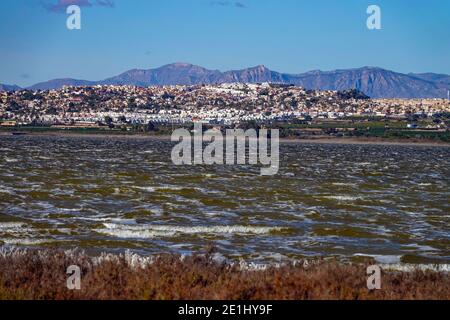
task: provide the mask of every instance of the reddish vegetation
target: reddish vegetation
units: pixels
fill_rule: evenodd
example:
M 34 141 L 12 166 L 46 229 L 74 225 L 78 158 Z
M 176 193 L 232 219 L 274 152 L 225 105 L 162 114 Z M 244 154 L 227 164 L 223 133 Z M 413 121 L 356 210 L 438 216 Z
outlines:
M 161 256 L 148 263 L 132 264 L 130 258 L 125 256 L 112 256 L 99 260 L 81 253 L 53 251 L 19 251 L 0 254 L 0 299 L 236 299 L 421 299 L 450 299 L 450 280 L 448 274 L 430 271 L 396 272 L 382 272 L 382 290 L 369 291 L 366 286 L 366 264 L 345 264 L 337 262 L 320 262 L 306 268 L 302 266 L 288 266 L 260 271 L 243 270 L 238 266 L 217 263 L 208 255 L 187 257 L 183 259 L 173 255 Z M 79 265 L 82 270 L 82 288 L 78 291 L 68 290 L 66 286 L 66 268 L 71 265 Z

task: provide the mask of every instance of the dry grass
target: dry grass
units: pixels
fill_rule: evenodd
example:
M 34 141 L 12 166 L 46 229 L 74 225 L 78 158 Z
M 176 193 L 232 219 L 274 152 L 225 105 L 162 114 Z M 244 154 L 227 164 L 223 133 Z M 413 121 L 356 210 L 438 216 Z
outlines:
M 210 253 L 182 258 L 175 255 L 160 256 L 150 259 L 129 254 L 125 255 L 104 255 L 96 258 L 88 256 L 81 252 L 4 250 L 0 254 L 0 299 L 140 299 L 229 299 L 233 300 L 256 299 L 278 300 L 327 299 L 450 299 L 450 280 L 447 272 L 421 271 L 417 270 L 410 272 L 382 272 L 382 290 L 369 291 L 366 286 L 366 266 L 362 264 L 345 264 L 337 262 L 318 262 L 308 267 L 292 265 L 256 271 L 245 270 L 238 265 L 221 264 L 214 261 Z M 82 288 L 78 291 L 68 290 L 66 286 L 67 277 L 66 270 L 69 265 L 78 265 L 82 270 Z

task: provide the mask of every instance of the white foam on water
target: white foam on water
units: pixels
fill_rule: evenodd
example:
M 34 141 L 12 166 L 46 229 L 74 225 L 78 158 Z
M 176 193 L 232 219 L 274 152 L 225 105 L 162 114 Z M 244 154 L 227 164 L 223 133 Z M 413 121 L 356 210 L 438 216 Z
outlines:
M 360 199 L 360 197 L 344 196 L 324 196 L 323 198 L 334 200 L 341 201 L 354 201 Z
M 171 237 L 175 236 L 176 232 L 165 232 L 150 230 L 136 230 L 116 228 L 110 229 L 112 228 L 108 228 L 104 229 L 95 230 L 99 233 L 120 238 L 130 238 L 139 239 L 158 238 Z
M 379 255 L 369 254 L 357 253 L 353 255 L 355 256 L 366 257 L 371 257 L 375 259 L 375 261 L 384 264 L 398 264 L 400 263 L 401 255 Z
M 156 188 L 159 190 L 170 190 L 177 191 L 185 189 L 183 188 L 185 187 L 170 185 L 163 185 Z
M 117 218 L 111 218 L 113 219 L 108 219 L 105 221 L 109 221 L 113 223 L 119 224 L 130 225 L 134 225 L 136 224 L 136 220 L 135 219 Z
M 108 222 L 120 224 L 125 225 L 129 225 L 136 224 L 136 220 L 132 219 L 120 218 L 113 218 L 103 215 L 101 215 L 97 217 L 93 216 L 94 217 L 71 217 L 71 219 L 77 220 L 81 220 L 97 222 Z
M 162 186 L 154 187 L 148 186 L 150 187 L 133 186 L 133 188 L 149 192 L 155 192 L 163 190 L 176 191 L 182 190 L 185 188 L 180 186 L 162 185 Z
M 336 183 L 332 183 L 332 185 L 339 186 L 356 186 L 356 184 L 354 183 L 346 183 L 334 182 Z
M 111 223 L 104 223 L 105 228 L 97 230 L 97 232 L 123 238 L 144 238 L 167 237 L 172 237 L 178 234 L 260 234 L 267 234 L 273 231 L 280 230 L 283 228 L 275 227 L 240 226 L 196 226 L 190 227 L 162 225 L 127 225 Z
M 423 271 L 429 271 L 446 272 L 450 272 L 450 264 L 404 264 L 396 263 L 394 264 L 382 264 L 379 266 L 383 269 L 397 271 L 410 272 L 418 270 Z
M 0 232 L 5 231 L 15 230 L 22 229 L 23 231 L 23 227 L 27 227 L 25 223 L 17 222 L 1 222 L 0 225 Z
M 2 172 L 2 176 L 7 177 L 14 177 L 17 175 L 10 173 Z
M 5 244 L 12 245 L 16 245 L 29 246 L 38 245 L 43 243 L 47 243 L 53 241 L 50 239 L 41 239 L 21 238 L 2 238 L 0 241 L 4 243 Z
M 30 245 L 30 246 L 49 242 L 53 240 L 49 239 L 37 239 L 38 236 L 33 228 L 27 224 L 22 222 L 2 222 L 0 225 L 0 243 L 11 245 L 21 245 L 25 246 Z
M 413 244 L 407 244 L 402 246 L 408 247 L 415 248 L 421 251 L 427 251 L 425 252 L 434 251 L 439 251 L 439 250 L 430 246 L 426 245 L 420 245 L 416 243 L 411 243 Z
M 283 176 L 294 177 L 295 175 L 295 173 L 290 172 L 286 172 L 288 173 L 283 174 Z
M 57 209 L 65 212 L 78 212 L 82 210 L 82 208 L 59 208 Z
M 218 194 L 225 195 L 225 192 L 218 190 L 213 190 L 205 188 L 197 187 L 193 187 L 195 188 L 190 188 L 192 189 L 200 192 L 206 194 Z
M 57 228 L 57 231 L 61 233 L 68 234 L 66 235 L 71 235 L 74 230 L 69 228 Z
M 4 188 L 0 188 L 0 193 L 4 193 L 8 194 L 13 195 L 15 194 L 14 189 L 10 188 L 2 187 Z
M 134 188 L 148 192 L 155 192 L 156 190 L 156 188 L 154 187 L 142 187 L 134 186 Z
M 210 216 L 220 216 L 224 214 L 223 212 L 217 211 L 213 212 L 215 211 L 207 211 L 209 212 L 204 212 L 205 215 Z
M 15 237 L 20 237 L 25 235 L 29 236 L 33 234 L 33 228 L 27 224 L 22 222 L 4 222 L 0 223 L 0 240 L 2 240 L 1 234 L 11 235 Z

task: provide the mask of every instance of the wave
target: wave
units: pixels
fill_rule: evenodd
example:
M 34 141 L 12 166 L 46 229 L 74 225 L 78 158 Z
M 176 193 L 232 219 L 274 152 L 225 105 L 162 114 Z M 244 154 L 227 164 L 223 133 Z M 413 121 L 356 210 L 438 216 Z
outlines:
M 196 226 L 190 227 L 162 225 L 126 225 L 110 223 L 104 223 L 105 228 L 96 230 L 97 232 L 123 238 L 144 238 L 167 237 L 172 237 L 178 234 L 242 234 L 246 235 L 253 234 L 259 235 L 264 234 L 268 234 L 272 232 L 281 230 L 283 228 L 277 227 L 243 226 Z
M 328 199 L 340 201 L 353 201 L 361 199 L 361 197 L 343 196 L 325 196 L 322 198 Z
M 17 222 L 0 222 L 0 231 L 6 231 L 20 229 L 22 228 L 27 225 L 25 223 Z
M 38 239 L 20 238 L 2 238 L 0 241 L 1 242 L 8 245 L 15 245 L 30 246 L 37 245 L 45 243 L 48 243 L 52 241 L 51 239 Z
M 417 270 L 426 271 L 448 272 L 450 272 L 450 264 L 404 264 L 396 263 L 394 264 L 381 264 L 380 267 L 387 270 L 410 272 Z
M 364 257 L 370 257 L 374 258 L 376 262 L 385 264 L 389 265 L 394 264 L 399 264 L 401 260 L 401 255 L 377 255 L 369 254 L 357 253 L 353 255 L 355 256 Z

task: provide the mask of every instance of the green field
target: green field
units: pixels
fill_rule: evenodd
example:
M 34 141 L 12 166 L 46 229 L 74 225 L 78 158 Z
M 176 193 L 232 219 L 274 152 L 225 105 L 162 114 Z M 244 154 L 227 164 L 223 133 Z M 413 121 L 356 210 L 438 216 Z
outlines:
M 418 129 L 411 129 L 407 128 L 408 121 L 404 120 L 395 121 L 371 120 L 365 120 L 348 120 L 324 121 L 316 120 L 308 123 L 304 122 L 289 123 L 285 122 L 276 122 L 262 125 L 250 123 L 237 126 L 244 129 L 253 128 L 257 129 L 263 126 L 272 129 L 276 128 L 280 130 L 280 137 L 285 138 L 291 138 L 326 137 L 358 137 L 392 139 L 404 139 L 427 140 L 450 142 L 450 131 L 427 129 L 421 129 L 433 123 L 432 121 L 422 121 L 414 122 L 418 125 Z M 30 126 L 0 127 L 0 132 L 46 133 L 65 133 L 88 134 L 109 134 L 132 135 L 138 134 L 155 135 L 171 135 L 174 129 L 181 127 L 189 129 L 193 126 L 186 123 L 186 125 L 158 125 L 154 126 L 150 129 L 145 125 L 131 125 L 112 128 L 107 127 L 93 128 L 76 128 L 64 129 L 45 126 Z

